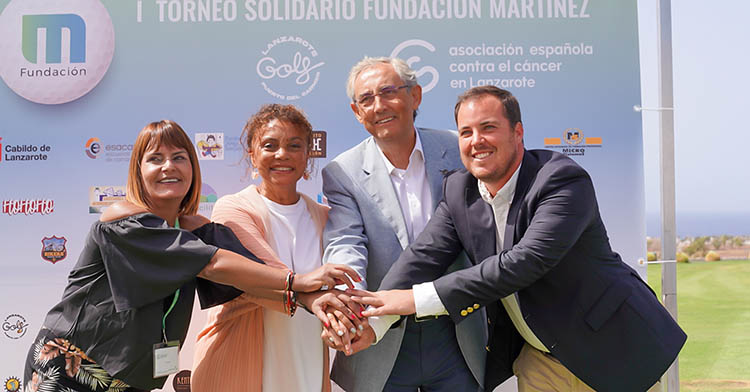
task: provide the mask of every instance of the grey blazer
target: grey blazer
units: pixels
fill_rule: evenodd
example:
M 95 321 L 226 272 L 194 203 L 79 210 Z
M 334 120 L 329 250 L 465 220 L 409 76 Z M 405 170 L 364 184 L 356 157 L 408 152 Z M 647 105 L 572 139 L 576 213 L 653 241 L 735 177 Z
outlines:
M 397 196 L 384 163 L 373 138 L 369 137 L 361 143 L 338 156 L 322 170 L 323 191 L 331 207 L 324 233 L 325 252 L 323 258 L 325 262 L 350 265 L 364 278 L 357 287 L 377 291 L 383 278 L 404 249 L 409 245 L 407 230 Z M 405 323 L 401 323 L 399 327 L 390 329 L 380 342 L 361 352 L 348 357 L 341 353 L 337 353 L 330 377 L 346 391 L 382 391 L 394 365 L 404 333 Z M 459 155 L 456 136 L 453 132 L 424 129 L 418 130 L 423 149 L 433 208 L 438 205 L 442 197 L 442 185 L 444 177 L 450 172 L 463 167 Z M 465 360 L 480 386 L 484 384 L 486 355 L 485 345 L 487 341 L 486 313 L 482 309 L 456 327 L 456 336 Z M 456 260 L 450 271 L 471 266 L 464 254 Z

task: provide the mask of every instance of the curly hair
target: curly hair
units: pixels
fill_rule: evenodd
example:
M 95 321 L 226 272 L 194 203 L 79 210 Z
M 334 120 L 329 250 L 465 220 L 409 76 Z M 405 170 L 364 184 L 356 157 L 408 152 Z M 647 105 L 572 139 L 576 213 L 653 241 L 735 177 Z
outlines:
M 254 143 L 258 141 L 262 135 L 262 130 L 273 120 L 278 120 L 288 122 L 304 133 L 307 141 L 307 149 L 308 153 L 307 166 L 308 173 L 313 171 L 313 160 L 309 153 L 312 147 L 313 133 L 313 129 L 302 110 L 292 105 L 275 104 L 265 104 L 254 114 L 250 118 L 246 123 L 244 127 L 240 138 L 243 148 L 244 156 L 249 168 L 253 167 L 250 156 Z

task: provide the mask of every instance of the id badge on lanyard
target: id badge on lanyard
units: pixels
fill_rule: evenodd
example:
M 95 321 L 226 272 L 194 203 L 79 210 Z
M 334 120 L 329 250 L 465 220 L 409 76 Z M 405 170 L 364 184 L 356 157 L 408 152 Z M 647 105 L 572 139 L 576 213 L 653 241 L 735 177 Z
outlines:
M 167 340 L 166 331 L 166 319 L 168 315 L 172 310 L 177 302 L 179 295 L 179 288 L 175 293 L 173 301 L 163 318 L 163 329 L 162 331 L 163 341 L 153 345 L 154 378 L 158 378 L 177 373 L 179 369 L 179 354 L 180 340 Z
M 180 289 L 177 289 L 174 295 L 173 300 L 170 306 L 163 316 L 162 325 L 162 335 L 163 341 L 153 345 L 153 350 L 154 378 L 158 378 L 177 373 L 179 369 L 179 350 L 180 344 L 179 340 L 167 341 L 166 330 L 166 319 L 178 301 Z M 175 223 L 175 228 L 179 228 L 179 218 Z

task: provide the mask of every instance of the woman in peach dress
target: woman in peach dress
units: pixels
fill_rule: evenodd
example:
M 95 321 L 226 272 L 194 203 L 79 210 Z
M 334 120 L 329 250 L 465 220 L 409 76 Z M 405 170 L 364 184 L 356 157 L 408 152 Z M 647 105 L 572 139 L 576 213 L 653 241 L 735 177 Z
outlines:
M 269 265 L 302 273 L 321 266 L 322 231 L 327 218 L 327 208 L 295 190 L 298 179 L 309 176 L 311 159 L 308 152 L 312 141 L 312 127 L 302 113 L 292 105 L 264 105 L 246 124 L 241 137 L 256 179 L 258 173 L 263 181 L 257 186 L 251 185 L 238 193 L 221 197 L 214 206 L 212 220 L 230 227 L 245 247 Z M 321 323 L 315 316 L 303 311 L 290 318 L 289 310 L 279 298 L 272 300 L 262 298 L 247 292 L 238 298 L 209 310 L 206 326 L 198 335 L 191 382 L 193 391 L 329 391 L 328 353 L 321 340 Z M 353 324 L 346 324 L 348 334 Z

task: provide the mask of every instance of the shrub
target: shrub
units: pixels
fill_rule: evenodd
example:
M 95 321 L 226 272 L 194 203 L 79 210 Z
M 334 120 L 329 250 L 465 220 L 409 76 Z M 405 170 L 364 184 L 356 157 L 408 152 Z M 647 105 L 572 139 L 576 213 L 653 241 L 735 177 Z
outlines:
M 676 255 L 676 261 L 679 263 L 687 263 L 689 260 L 689 258 L 687 254 L 682 252 L 678 252 Z
M 707 261 L 717 261 L 721 260 L 721 258 L 719 254 L 717 252 L 713 251 L 710 251 L 706 254 L 705 259 Z
M 657 256 L 656 252 L 647 252 L 647 261 L 656 261 L 658 260 L 658 256 Z

